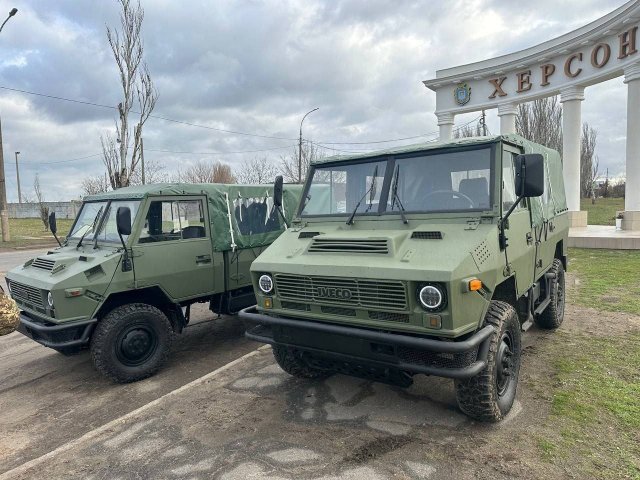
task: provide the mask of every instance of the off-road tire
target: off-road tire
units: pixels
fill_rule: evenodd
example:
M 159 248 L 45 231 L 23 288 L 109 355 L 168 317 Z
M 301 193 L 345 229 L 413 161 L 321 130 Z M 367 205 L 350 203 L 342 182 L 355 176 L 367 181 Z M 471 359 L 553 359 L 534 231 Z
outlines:
M 455 381 L 456 395 L 459 407 L 465 414 L 479 421 L 492 422 L 500 421 L 510 410 L 515 399 L 517 387 L 521 355 L 521 328 L 516 311 L 509 303 L 493 300 L 490 304 L 485 320 L 485 325 L 491 325 L 496 329 L 490 337 L 489 351 L 487 357 L 487 366 L 477 375 L 468 379 L 460 379 Z M 500 394 L 498 382 L 501 378 L 498 373 L 498 356 L 505 334 L 510 338 L 512 355 L 508 358 L 512 360 L 511 375 L 504 392 Z
M 148 304 L 135 303 L 121 306 L 114 309 L 99 321 L 92 336 L 90 345 L 91 355 L 95 368 L 101 373 L 112 380 L 119 383 L 127 383 L 137 381 L 149 377 L 159 370 L 166 360 L 168 356 L 173 336 L 172 326 L 166 315 L 158 309 Z M 141 335 L 143 343 L 146 337 L 152 338 L 153 343 L 138 360 L 132 360 L 128 357 L 125 345 L 132 345 L 127 342 L 129 335 Z
M 312 367 L 305 361 L 302 355 L 302 352 L 296 349 L 288 347 L 276 345 L 273 345 L 272 348 L 274 357 L 279 366 L 286 372 L 293 376 L 306 379 L 322 379 L 330 376 L 332 372 Z
M 565 274 L 562 262 L 558 259 L 554 259 L 551 267 L 547 272 L 555 274 L 555 277 L 549 281 L 551 302 L 544 311 L 535 317 L 535 322 L 540 328 L 547 329 L 557 329 L 563 323 L 566 299 L 565 280 Z

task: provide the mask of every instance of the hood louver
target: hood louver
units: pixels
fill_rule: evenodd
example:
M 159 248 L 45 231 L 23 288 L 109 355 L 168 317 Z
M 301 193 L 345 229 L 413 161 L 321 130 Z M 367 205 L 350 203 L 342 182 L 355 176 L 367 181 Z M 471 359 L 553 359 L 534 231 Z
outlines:
M 306 231 L 304 231 L 299 233 L 299 239 L 305 239 L 312 238 L 320 234 L 320 232 Z
M 411 236 L 412 239 L 437 239 L 439 240 L 443 238 L 443 236 L 442 232 L 438 231 L 414 231 Z
M 44 269 L 42 270 L 52 271 L 55 264 L 55 260 L 53 260 L 42 258 L 36 258 L 31 265 L 32 267 L 37 268 Z
M 335 239 L 315 238 L 309 248 L 309 253 L 357 253 L 380 254 L 389 254 L 389 249 L 387 239 Z

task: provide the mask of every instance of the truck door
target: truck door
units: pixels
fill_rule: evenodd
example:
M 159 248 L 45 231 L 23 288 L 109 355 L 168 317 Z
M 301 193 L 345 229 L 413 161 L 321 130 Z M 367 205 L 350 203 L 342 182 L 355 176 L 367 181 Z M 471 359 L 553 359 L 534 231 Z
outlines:
M 511 270 L 515 275 L 518 297 L 525 293 L 533 283 L 535 260 L 535 240 L 533 235 L 531 214 L 528 205 L 528 199 L 523 199 L 508 219 L 508 227 L 505 232 L 507 238 L 506 259 Z M 506 146 L 503 152 L 502 185 L 502 214 L 506 213 L 516 199 L 514 161 L 519 152 L 514 148 Z
M 215 267 L 222 269 L 221 254 L 215 255 L 212 248 L 210 225 L 205 197 L 171 197 L 150 199 L 147 203 L 143 224 L 133 248 L 135 276 L 138 288 L 158 285 L 175 300 L 182 300 L 213 293 L 216 286 L 214 271 Z

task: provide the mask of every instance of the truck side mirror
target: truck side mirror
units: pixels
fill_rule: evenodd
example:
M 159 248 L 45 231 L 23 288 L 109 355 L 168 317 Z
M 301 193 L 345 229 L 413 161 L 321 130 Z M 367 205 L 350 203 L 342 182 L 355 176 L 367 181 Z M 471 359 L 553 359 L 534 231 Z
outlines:
M 119 235 L 131 235 L 131 212 L 129 207 L 118 207 L 116 214 L 117 231 Z
M 274 192 L 273 197 L 274 205 L 278 208 L 282 206 L 283 190 L 283 177 L 280 175 L 276 176 L 274 184 Z
M 55 212 L 51 212 L 49 215 L 48 220 L 50 230 L 54 236 L 57 232 L 57 227 L 56 216 Z
M 515 160 L 516 172 L 515 184 L 516 192 L 519 197 L 540 197 L 544 192 L 544 157 L 540 154 L 522 154 L 517 156 Z

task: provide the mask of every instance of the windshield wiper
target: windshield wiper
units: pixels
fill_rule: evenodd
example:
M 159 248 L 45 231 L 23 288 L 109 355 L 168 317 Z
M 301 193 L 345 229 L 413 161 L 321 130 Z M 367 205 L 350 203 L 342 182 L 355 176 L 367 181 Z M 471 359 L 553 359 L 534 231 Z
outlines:
M 96 226 L 96 224 L 102 213 L 104 206 L 101 206 L 94 219 L 92 223 L 91 228 L 84 232 L 80 238 L 78 243 L 76 247 L 78 249 L 80 248 L 85 237 L 88 233 L 94 231 Z
M 391 209 L 394 210 L 395 205 L 397 201 L 402 219 L 404 224 L 408 224 L 408 221 L 405 215 L 405 209 L 399 197 L 398 193 L 399 171 L 399 165 L 396 165 L 394 176 L 394 180 L 391 193 L 392 195 L 392 202 Z
M 374 169 L 373 174 L 371 185 L 369 189 L 368 189 L 357 203 L 351 215 L 345 224 L 349 225 L 353 225 L 353 220 L 358 209 L 361 204 L 361 202 L 365 199 L 368 194 L 370 194 L 370 203 L 369 207 L 367 211 L 371 208 L 372 201 L 375 194 L 376 181 L 378 169 L 378 165 L 376 165 Z

